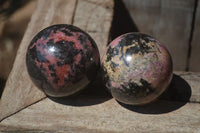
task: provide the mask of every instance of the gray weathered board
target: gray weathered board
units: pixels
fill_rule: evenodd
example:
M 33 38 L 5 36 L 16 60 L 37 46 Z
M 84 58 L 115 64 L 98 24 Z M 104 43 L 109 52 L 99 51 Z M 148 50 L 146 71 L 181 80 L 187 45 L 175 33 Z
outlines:
M 200 82 L 199 84 L 200 77 L 200 73 L 177 72 L 172 82 L 172 86 L 169 88 L 170 92 L 166 95 L 161 96 L 158 100 L 151 104 L 144 106 L 128 106 L 119 103 L 112 98 L 101 95 L 78 95 L 74 97 L 63 99 L 52 99 L 46 98 L 44 99 L 5 119 L 0 124 L 0 131 L 11 132 L 23 131 L 24 132 L 97 132 L 145 132 L 175 132 L 200 133 Z M 174 98 L 172 96 L 176 94 Z
M 156 38 L 164 45 L 168 48 L 173 58 L 174 70 L 185 71 L 187 66 L 188 58 L 189 41 L 191 32 L 192 21 L 194 8 L 195 6 L 195 0 L 140 0 L 123 0 L 130 13 L 131 17 L 139 31 L 150 35 L 155 37 Z M 197 27 L 195 32 L 199 32 L 199 28 Z M 196 56 L 197 52 L 193 54 Z M 197 38 L 199 39 L 199 33 Z M 195 45 L 199 45 L 197 42 Z M 195 64 L 192 65 L 195 67 Z M 200 71 L 200 68 L 197 69 Z M 196 49 L 196 51 L 200 50 Z
M 46 2 L 46 0 L 39 0 L 36 8 L 20 46 L 11 74 L 10 74 L 0 102 L 0 132 L 148 132 L 200 132 L 200 73 L 178 72 L 174 76 L 172 83 L 168 90 L 155 103 L 137 107 L 120 104 L 113 99 L 104 91 L 106 89 L 97 81 L 89 87 L 89 93 L 83 93 L 73 97 L 57 99 L 49 99 L 32 84 L 26 70 L 25 61 L 25 54 L 27 46 L 34 35 L 43 28 L 56 23 L 64 23 L 73 24 L 88 32 L 95 40 L 100 50 L 101 56 L 108 41 L 109 33 L 111 26 L 114 4 L 112 0 L 57 0 Z
M 191 50 L 190 65 L 190 70 L 193 71 L 200 71 L 200 5 L 200 1 L 198 0 L 199 2 L 198 2 L 196 14 L 195 19 L 194 31 L 193 35 L 193 39 L 191 45 Z

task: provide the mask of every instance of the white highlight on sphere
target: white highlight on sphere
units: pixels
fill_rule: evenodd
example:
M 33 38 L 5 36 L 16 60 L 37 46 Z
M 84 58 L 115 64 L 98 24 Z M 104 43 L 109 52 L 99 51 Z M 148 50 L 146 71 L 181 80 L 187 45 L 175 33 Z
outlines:
M 48 50 L 51 52 L 55 52 L 55 47 L 52 47 Z
M 132 57 L 129 55 L 126 56 L 126 61 L 129 62 L 132 60 Z

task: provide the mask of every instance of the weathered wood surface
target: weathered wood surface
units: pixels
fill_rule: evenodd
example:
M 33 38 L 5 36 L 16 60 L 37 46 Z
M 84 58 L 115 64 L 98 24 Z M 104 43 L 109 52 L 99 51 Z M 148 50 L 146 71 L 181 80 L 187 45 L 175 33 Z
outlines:
M 78 26 L 84 30 L 88 31 L 89 34 L 92 33 L 92 37 L 96 40 L 98 45 L 101 50 L 106 46 L 108 39 L 108 35 L 112 19 L 112 10 L 113 4 L 112 0 L 105 0 L 100 2 L 96 0 L 97 1 L 77 0 L 79 1 L 73 0 L 58 0 L 46 2 L 46 0 L 39 0 L 35 11 L 32 17 L 27 30 L 24 36 L 18 51 L 16 59 L 12 70 L 7 81 L 2 97 L 0 101 L 0 120 L 16 112 L 45 97 L 45 95 L 34 86 L 31 81 L 26 70 L 25 62 L 25 58 L 26 50 L 33 36 L 42 29 L 53 24 L 62 23 L 70 24 L 74 24 Z M 84 25 L 88 25 L 85 28 Z M 104 16 L 102 15 L 107 14 Z
M 194 28 L 193 39 L 191 45 L 191 53 L 189 70 L 191 71 L 195 71 L 199 72 L 200 70 L 200 53 L 199 55 L 200 49 L 200 42 L 199 44 L 200 40 L 200 1 L 198 0 L 197 10 L 196 12 L 195 21 Z
M 104 52 L 106 46 L 108 42 L 109 34 L 110 31 L 113 14 L 113 8 L 114 4 L 113 0 L 79 0 L 77 6 L 76 10 L 77 9 L 75 14 L 74 19 L 73 25 L 80 27 L 82 29 L 83 29 L 93 37 L 98 46 L 98 47 L 101 57 Z
M 1 122 L 0 125 L 1 126 L 0 131 L 14 132 L 22 130 L 23 131 L 27 131 L 66 132 L 131 132 L 177 132 L 200 133 L 200 103 L 188 103 L 183 106 L 183 104 L 178 102 L 158 101 L 154 104 L 149 105 L 144 107 L 123 107 L 113 99 L 105 101 L 105 99 L 97 99 L 87 98 L 85 99 L 80 97 L 65 101 L 66 105 L 64 105 L 54 102 L 47 98 L 31 106 L 8 118 Z M 93 104 L 93 101 L 97 103 L 93 105 L 87 105 L 88 103 Z M 68 105 L 69 101 L 70 105 Z
M 200 73 L 182 72 L 175 72 L 172 83 L 167 91 L 156 101 L 150 104 L 143 106 L 130 106 L 121 104 L 116 101 L 104 93 L 99 93 L 96 88 L 104 90 L 103 86 L 99 86 L 96 83 L 90 86 L 93 91 L 88 91 L 72 97 L 56 99 L 50 98 L 46 98 L 1 121 L 0 126 L 0 131 L 4 132 L 31 131 L 40 132 L 38 131 L 51 132 L 148 132 L 192 132 L 196 133 L 200 132 Z
M 168 48 L 172 56 L 174 66 L 174 70 L 182 71 L 186 70 L 187 64 L 188 55 L 189 41 L 191 31 L 191 27 L 194 7 L 195 3 L 195 0 L 142 0 L 144 1 L 138 0 L 123 0 L 126 6 L 130 12 L 131 16 L 139 31 L 150 35 L 155 37 L 156 38 L 164 45 Z M 199 32 L 199 28 L 194 28 L 198 30 Z

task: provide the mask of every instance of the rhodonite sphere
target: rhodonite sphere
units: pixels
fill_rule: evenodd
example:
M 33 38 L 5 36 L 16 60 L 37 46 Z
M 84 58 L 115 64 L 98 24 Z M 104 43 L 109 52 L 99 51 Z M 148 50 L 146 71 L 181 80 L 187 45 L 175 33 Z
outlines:
M 39 32 L 32 40 L 28 48 L 26 56 L 26 63 L 28 72 L 34 84 L 46 94 L 53 97 L 61 97 L 70 95 L 75 93 L 87 86 L 91 81 L 95 79 L 100 64 L 99 53 L 97 46 L 93 39 L 86 33 L 80 29 L 74 26 L 65 24 L 61 24 L 57 25 L 54 25 L 46 28 Z
M 145 104 L 151 102 L 161 95 L 168 86 L 172 78 L 172 62 L 171 57 L 169 53 L 165 47 L 158 41 L 152 37 L 145 34 L 139 33 L 128 33 L 118 37 L 109 44 L 103 57 L 101 61 L 102 68 L 102 72 L 103 80 L 106 86 L 109 90 L 114 98 L 121 102 L 126 104 L 137 105 Z

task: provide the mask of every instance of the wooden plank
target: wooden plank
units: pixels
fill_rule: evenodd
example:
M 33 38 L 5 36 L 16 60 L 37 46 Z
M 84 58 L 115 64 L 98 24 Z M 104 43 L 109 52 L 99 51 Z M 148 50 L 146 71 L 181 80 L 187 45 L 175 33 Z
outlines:
M 191 55 L 189 65 L 189 71 L 199 72 L 200 70 L 200 56 L 199 52 L 200 48 L 200 29 L 199 31 L 200 27 L 200 1 L 198 0 L 198 3 L 196 12 L 195 21 L 194 28 L 193 39 L 191 45 Z
M 33 36 L 42 29 L 52 24 L 61 23 L 66 23 L 71 24 L 72 22 L 74 10 L 75 10 L 76 2 L 75 0 L 56 0 L 47 2 L 44 0 L 39 0 L 37 6 L 37 7 L 32 17 L 27 30 L 24 36 L 20 46 L 17 53 L 13 68 L 10 74 L 0 101 L 0 120 L 37 101 L 46 96 L 34 86 L 30 80 L 30 79 L 26 70 L 25 62 L 25 58 L 26 50 Z M 61 15 L 61 13 L 63 14 L 65 15 Z
M 42 131 L 49 132 L 143 132 L 147 131 L 154 132 L 200 132 L 200 81 L 200 73 L 184 72 L 175 72 L 175 74 L 170 87 L 158 100 L 153 103 L 142 106 L 131 106 L 120 104 L 104 93 L 95 92 L 99 89 L 106 89 L 98 84 L 91 85 L 91 91 L 77 95 L 72 97 L 55 99 L 46 98 L 39 102 L 34 104 L 15 114 L 3 120 L 0 124 L 0 131 L 5 132 L 31 131 L 38 132 Z
M 163 44 L 168 48 L 172 56 L 174 66 L 174 70 L 183 71 L 181 70 L 186 70 L 188 50 L 190 33 L 191 31 L 191 26 L 193 14 L 195 0 L 142 0 L 144 1 L 138 0 L 123 0 L 131 15 L 133 20 L 140 32 L 142 32 L 150 35 L 155 37 L 156 38 Z
M 97 43 L 101 57 L 104 52 L 106 45 L 107 45 L 109 36 L 110 30 L 113 14 L 113 8 L 114 4 L 113 0 L 100 0 L 102 1 L 96 0 L 79 0 L 78 3 L 76 12 L 74 18 L 74 25 L 79 27 L 83 29 L 93 37 L 91 38 L 95 38 L 95 42 Z
M 16 132 L 20 130 L 25 131 L 31 131 L 64 132 L 148 132 L 200 132 L 200 103 L 188 103 L 183 106 L 183 104 L 178 102 L 158 101 L 155 103 L 147 106 L 141 107 L 127 106 L 122 106 L 113 99 L 105 101 L 104 99 L 100 99 L 84 97 L 86 98 L 77 97 L 75 98 L 66 100 L 64 105 L 54 102 L 47 98 L 40 102 L 27 108 L 16 114 L 4 120 L 0 124 L 0 131 L 5 132 L 13 131 Z M 85 105 L 85 102 L 91 103 L 96 102 L 98 103 L 90 106 Z

